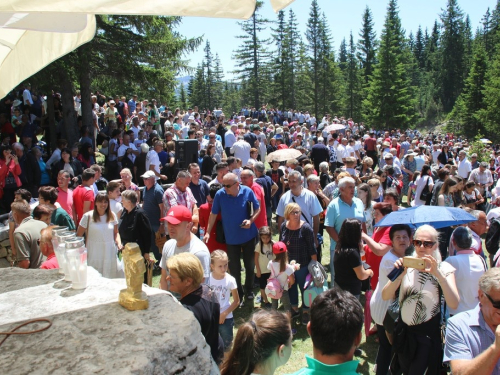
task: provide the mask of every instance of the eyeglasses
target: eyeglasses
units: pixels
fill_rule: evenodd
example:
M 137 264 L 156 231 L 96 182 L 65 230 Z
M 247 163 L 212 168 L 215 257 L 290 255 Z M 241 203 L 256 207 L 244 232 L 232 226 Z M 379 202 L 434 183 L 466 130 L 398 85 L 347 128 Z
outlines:
M 230 184 L 224 185 L 226 184 L 221 185 L 225 188 L 229 188 L 228 189 L 235 185 L 237 182 L 237 181 L 232 184 Z
M 215 137 L 209 137 L 209 139 L 215 139 Z
M 500 309 L 500 301 L 496 301 L 491 298 L 492 297 L 487 294 L 487 293 L 483 291 L 483 294 L 488 298 L 492 305 L 495 309 Z
M 296 215 L 300 215 L 301 213 L 301 211 L 292 211 L 291 214 Z
M 431 241 L 425 241 L 417 240 L 413 240 L 413 244 L 415 247 L 419 247 L 423 246 L 426 248 L 432 248 L 436 243 L 437 242 Z

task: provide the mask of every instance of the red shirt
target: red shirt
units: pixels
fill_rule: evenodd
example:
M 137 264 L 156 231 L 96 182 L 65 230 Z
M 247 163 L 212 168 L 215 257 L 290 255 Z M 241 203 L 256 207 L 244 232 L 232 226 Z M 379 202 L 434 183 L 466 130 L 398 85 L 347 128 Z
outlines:
M 216 226 L 219 221 L 221 221 L 221 213 L 219 213 L 213 226 L 211 231 L 208 243 L 206 244 L 211 254 L 214 250 L 221 250 L 226 251 L 228 246 L 224 243 L 216 242 Z M 204 203 L 199 208 L 199 228 L 203 228 L 205 231 L 208 226 L 209 217 L 212 209 L 212 203 Z
M 376 151 L 376 139 L 370 137 L 365 140 L 364 143 L 366 146 L 367 151 Z
M 57 187 L 58 192 L 58 196 L 57 201 L 61 206 L 68 214 L 73 220 L 73 192 L 70 188 L 66 192 L 59 187 Z
M 73 194 L 73 201 L 77 216 L 77 223 L 74 223 L 78 226 L 81 219 L 84 213 L 83 210 L 84 202 L 91 202 L 90 206 L 90 210 L 93 210 L 95 197 L 94 198 L 94 193 L 93 188 L 80 185 L 74 189 Z
M 267 226 L 267 219 L 265 202 L 264 197 L 264 191 L 261 185 L 258 184 L 254 182 L 252 186 L 250 187 L 254 193 L 260 205 L 260 210 L 261 210 L 255 221 L 256 228 L 259 229 L 264 226 Z
M 46 261 L 44 261 L 40 267 L 40 269 L 59 269 L 59 267 L 57 259 L 54 253 L 52 253 L 47 257 Z
M 373 272 L 373 276 L 370 281 L 372 290 L 375 290 L 378 283 L 379 273 L 379 269 L 382 257 L 375 254 L 372 251 L 366 244 L 364 248 L 366 256 L 366 262 L 370 265 Z M 379 227 L 374 230 L 372 237 L 375 242 L 388 245 L 392 247 L 392 242 L 389 237 L 390 227 Z

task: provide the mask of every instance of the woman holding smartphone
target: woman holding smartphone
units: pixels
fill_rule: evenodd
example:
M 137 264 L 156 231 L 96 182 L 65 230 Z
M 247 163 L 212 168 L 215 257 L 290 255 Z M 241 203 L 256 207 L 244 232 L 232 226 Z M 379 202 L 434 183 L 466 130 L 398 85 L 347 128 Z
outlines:
M 395 327 L 393 347 L 397 356 L 397 362 L 402 370 L 403 374 L 408 374 L 411 367 L 412 374 L 439 374 L 443 357 L 441 337 L 441 295 L 445 298 L 446 305 L 453 309 L 458 308 L 459 298 L 454 276 L 455 268 L 445 262 L 441 262 L 438 233 L 435 228 L 424 224 L 415 231 L 413 242 L 415 249 L 413 256 L 424 260 L 425 269 L 418 269 L 405 267 L 403 272 L 393 281 L 388 281 L 382 292 L 382 299 L 387 300 L 398 298 L 400 309 L 400 318 Z M 394 267 L 399 269 L 403 267 L 404 258 L 400 258 L 394 263 Z M 396 296 L 396 292 L 399 287 L 399 296 Z

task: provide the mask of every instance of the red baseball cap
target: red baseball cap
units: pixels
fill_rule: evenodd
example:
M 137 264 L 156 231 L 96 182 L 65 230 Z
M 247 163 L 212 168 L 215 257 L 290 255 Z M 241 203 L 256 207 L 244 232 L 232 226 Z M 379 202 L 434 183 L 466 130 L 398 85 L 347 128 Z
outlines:
M 273 252 L 273 254 L 278 254 L 283 253 L 287 251 L 287 249 L 286 244 L 280 241 L 275 243 L 274 243 L 272 248 Z
M 170 209 L 165 217 L 160 219 L 160 221 L 166 221 L 170 224 L 176 225 L 184 221 L 191 222 L 192 220 L 192 215 L 190 210 L 186 207 L 181 205 L 177 205 L 170 208 Z

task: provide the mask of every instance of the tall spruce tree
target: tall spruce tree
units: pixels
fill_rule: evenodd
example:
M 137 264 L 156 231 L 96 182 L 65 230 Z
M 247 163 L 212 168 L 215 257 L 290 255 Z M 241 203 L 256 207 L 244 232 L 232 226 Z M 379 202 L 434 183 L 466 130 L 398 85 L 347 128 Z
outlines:
M 352 32 L 351 30 L 349 41 L 349 47 L 347 55 L 347 69 L 345 70 L 346 84 L 346 102 L 345 115 L 358 121 L 362 121 L 362 114 L 361 110 L 362 104 L 362 96 L 363 92 L 362 87 L 362 79 L 360 63 L 356 56 L 356 45 L 353 38 Z
M 320 84 L 319 79 L 322 62 L 321 49 L 321 28 L 320 9 L 317 0 L 312 0 L 309 16 L 307 23 L 306 37 L 308 44 L 307 46 L 311 57 L 309 58 L 310 64 L 312 83 L 312 94 L 314 109 L 314 114 L 317 118 L 319 115 L 319 102 Z
M 465 69 L 464 28 L 463 13 L 458 5 L 457 0 L 448 0 L 447 6 L 440 16 L 443 30 L 440 43 L 441 51 L 440 78 L 441 84 L 441 100 L 445 112 L 451 111 L 463 87 L 463 81 Z
M 478 114 L 478 118 L 489 132 L 490 137 L 497 141 L 500 137 L 498 135 L 500 132 L 500 111 L 497 109 L 500 108 L 500 49 L 497 47 L 494 55 L 491 61 L 486 72 L 486 77 L 484 83 L 484 90 L 482 90 L 484 108 L 479 110 Z
M 479 133 L 486 134 L 485 129 L 481 120 L 481 111 L 485 109 L 484 96 L 485 82 L 487 67 L 487 55 L 483 43 L 477 42 L 474 46 L 471 69 L 465 83 L 463 91 L 457 100 L 454 108 L 450 115 L 451 119 L 455 120 L 455 124 L 459 126 L 452 129 L 470 138 L 472 138 Z
M 247 83 L 248 96 L 252 97 L 253 104 L 256 108 L 260 108 L 261 104 L 261 99 L 267 91 L 268 85 L 263 76 L 267 68 L 269 53 L 266 47 L 271 40 L 262 38 L 262 34 L 266 29 L 269 21 L 263 18 L 258 12 L 261 8 L 263 3 L 262 1 L 257 1 L 254 13 L 249 20 L 237 23 L 242 27 L 243 34 L 237 37 L 242 40 L 242 43 L 235 53 L 237 68 L 235 72 L 241 80 Z
M 400 19 L 398 13 L 396 0 L 390 0 L 377 54 L 377 61 L 364 104 L 369 125 L 381 129 L 404 127 L 412 125 L 416 117 L 414 95 L 406 69 L 405 42 Z
M 374 30 L 374 26 L 373 17 L 370 9 L 367 5 L 363 14 L 362 27 L 359 35 L 360 37 L 357 48 L 358 49 L 357 56 L 361 63 L 363 79 L 365 85 L 368 85 L 369 79 L 373 73 L 374 66 L 376 62 L 376 47 L 377 43 L 376 38 L 376 33 Z

